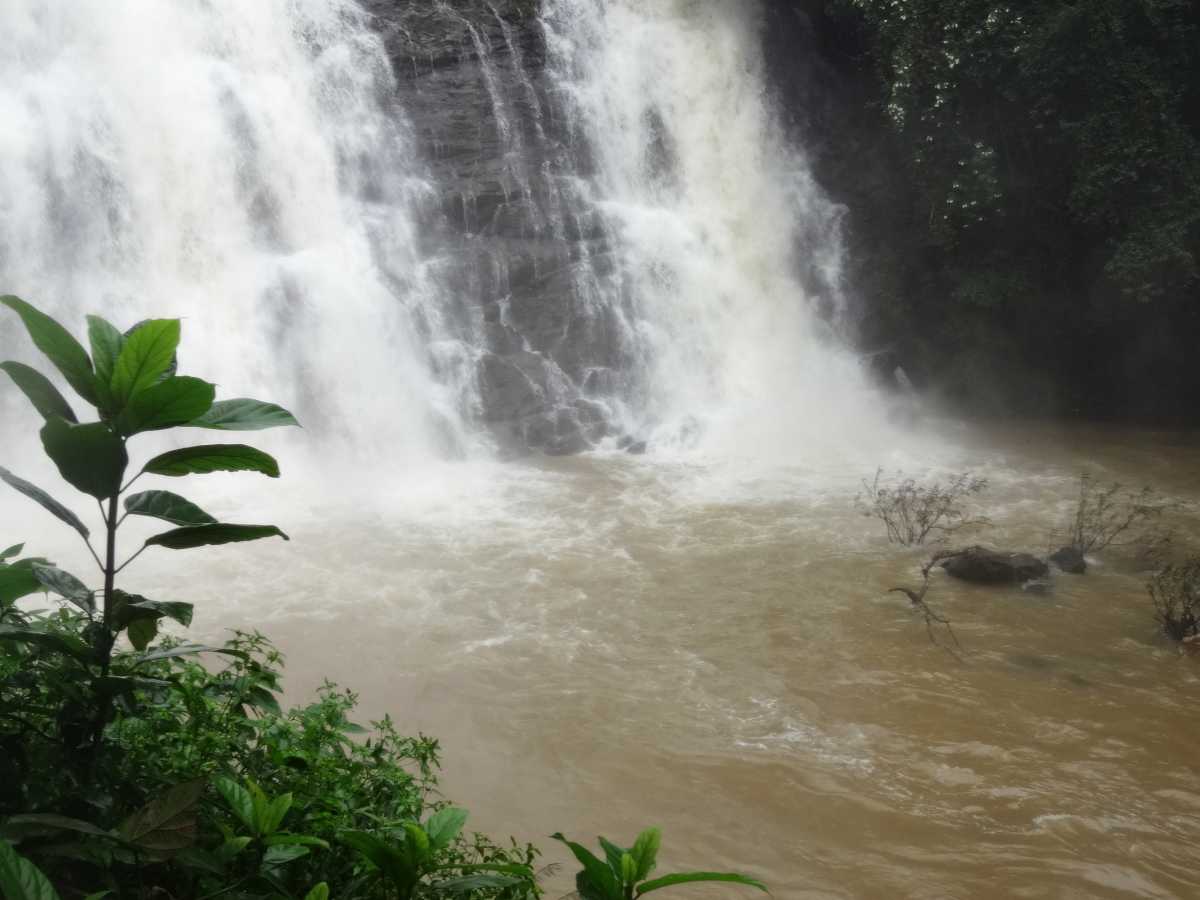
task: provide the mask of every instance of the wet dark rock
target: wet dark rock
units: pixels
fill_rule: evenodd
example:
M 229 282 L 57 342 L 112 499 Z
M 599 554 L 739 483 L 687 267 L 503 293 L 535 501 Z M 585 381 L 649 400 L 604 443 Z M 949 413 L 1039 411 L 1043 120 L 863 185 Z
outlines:
M 618 315 L 594 299 L 619 279 L 602 215 L 571 192 L 592 165 L 585 146 L 568 132 L 568 117 L 561 115 L 560 100 L 545 71 L 546 47 L 534 0 L 447 0 L 435 4 L 364 0 L 392 60 L 406 121 L 431 189 L 420 226 L 433 262 L 430 272 L 461 307 L 446 311 L 445 321 L 459 326 L 462 343 L 481 348 L 475 372 L 479 403 L 475 413 L 504 453 L 571 453 L 586 450 L 610 432 L 608 408 L 590 398 L 610 396 L 626 382 L 610 373 L 626 372 Z
M 1064 572 L 1074 574 L 1085 574 L 1087 566 L 1086 559 L 1081 551 L 1073 546 L 1064 546 L 1050 555 L 1048 560 Z
M 969 582 L 985 584 L 1000 584 L 1019 583 L 1041 578 L 1048 574 L 1049 568 L 1045 562 L 1029 554 L 995 551 L 979 546 L 972 546 L 942 562 L 941 566 L 950 575 Z

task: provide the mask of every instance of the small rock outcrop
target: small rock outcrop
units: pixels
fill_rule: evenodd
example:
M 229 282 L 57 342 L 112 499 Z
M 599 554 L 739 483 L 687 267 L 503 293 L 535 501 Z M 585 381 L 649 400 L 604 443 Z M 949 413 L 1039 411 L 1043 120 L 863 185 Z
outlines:
M 1000 584 L 1019 583 L 1041 578 L 1048 574 L 1049 568 L 1046 562 L 1026 553 L 1010 553 L 992 550 L 979 546 L 971 546 L 950 556 L 939 564 L 950 575 L 966 581 L 983 584 Z
M 1087 564 L 1083 553 L 1076 547 L 1069 545 L 1061 548 L 1050 555 L 1049 560 L 1051 562 L 1064 572 L 1072 574 L 1082 574 L 1086 572 Z

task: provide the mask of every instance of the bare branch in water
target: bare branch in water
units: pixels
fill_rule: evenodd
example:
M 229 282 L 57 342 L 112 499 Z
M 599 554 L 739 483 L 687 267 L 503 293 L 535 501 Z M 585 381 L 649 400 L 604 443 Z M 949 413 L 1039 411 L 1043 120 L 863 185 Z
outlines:
M 965 550 L 937 550 L 921 568 L 922 584 L 918 591 L 900 586 L 889 589 L 888 593 L 895 592 L 901 593 L 908 597 L 913 607 L 922 615 L 931 643 L 945 650 L 962 663 L 962 658 L 956 650 L 938 640 L 934 630 L 935 624 L 945 628 L 958 651 L 963 649 L 953 629 L 950 620 L 940 614 L 928 604 L 925 598 L 930 587 L 930 577 L 934 568 L 945 560 L 962 554 Z

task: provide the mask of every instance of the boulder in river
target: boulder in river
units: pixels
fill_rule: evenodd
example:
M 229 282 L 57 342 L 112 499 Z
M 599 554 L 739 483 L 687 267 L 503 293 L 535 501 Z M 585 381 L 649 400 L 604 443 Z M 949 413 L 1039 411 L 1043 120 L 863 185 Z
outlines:
M 1086 572 L 1087 564 L 1083 554 L 1076 546 L 1069 545 L 1061 548 L 1050 555 L 1049 560 L 1064 572 L 1074 574 L 1082 574 Z
M 1018 583 L 1040 578 L 1048 574 L 1049 568 L 1045 562 L 1029 554 L 1023 553 L 1010 553 L 992 550 L 979 546 L 971 546 L 942 561 L 940 565 L 952 576 L 975 583 L 992 584 Z

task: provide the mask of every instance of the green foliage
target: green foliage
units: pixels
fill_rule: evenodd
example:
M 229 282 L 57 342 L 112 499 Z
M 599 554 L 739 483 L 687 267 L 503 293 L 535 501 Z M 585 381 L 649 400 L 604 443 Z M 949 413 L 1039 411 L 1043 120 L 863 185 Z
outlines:
M 46 877 L 32 862 L 19 856 L 7 841 L 0 839 L 0 893 L 8 900 L 59 900 L 58 895 Z
M 215 402 L 212 384 L 175 373 L 180 331 L 178 320 L 149 320 L 124 333 L 95 315 L 87 317 L 91 355 L 57 322 L 14 296 L 0 301 L 18 314 L 33 340 L 77 393 L 97 410 L 98 421 L 82 423 L 48 378 L 19 363 L 0 364 L 42 418 L 42 445 L 68 484 L 100 501 L 105 547 L 99 555 L 82 520 L 46 492 L 0 467 L 0 480 L 74 529 L 89 547 L 103 580 L 97 588 L 15 544 L 0 551 L 0 891 L 7 900 L 55 900 L 59 897 L 191 897 L 403 900 L 458 897 L 522 900 L 540 895 L 532 866 L 539 852 L 531 846 L 499 847 L 481 836 L 463 837 L 467 811 L 432 801 L 439 745 L 428 737 L 402 737 L 387 717 L 366 729 L 349 719 L 357 698 L 327 682 L 312 704 L 284 711 L 278 701 L 282 657 L 262 635 L 239 633 L 220 647 L 185 644 L 158 631 L 164 619 L 189 626 L 194 610 L 186 601 L 149 599 L 117 588 L 115 576 L 147 548 L 183 549 L 287 535 L 275 526 L 221 523 L 179 494 L 163 490 L 127 491 L 142 475 L 178 476 L 227 471 L 252 471 L 278 477 L 275 459 L 246 445 L 202 445 L 160 454 L 127 481 L 128 441 L 137 434 L 176 426 L 245 431 L 298 423 L 281 406 L 245 398 Z M 745 876 L 693 872 L 647 881 L 657 853 L 659 833 L 651 828 L 626 852 L 604 842 L 612 869 L 596 869 L 588 852 L 570 844 L 585 866 L 580 883 L 584 900 L 627 900 L 659 888 L 695 881 L 726 881 L 763 887 Z M 115 556 L 116 532 L 128 514 L 158 519 L 176 527 L 147 539 L 141 550 L 120 564 Z M 22 608 L 17 602 L 41 592 L 63 601 L 45 609 Z M 224 661 L 203 666 L 194 659 L 201 653 Z
M 647 880 L 647 876 L 655 869 L 662 836 L 657 828 L 650 828 L 640 834 L 630 849 L 622 848 L 600 836 L 599 841 L 606 857 L 603 861 L 581 844 L 568 840 L 560 832 L 551 836 L 566 845 L 583 868 L 576 876 L 576 887 L 581 900 L 632 900 L 643 895 L 667 887 L 698 882 L 723 882 L 749 886 L 768 892 L 763 883 L 747 876 L 731 873 L 705 872 L 684 872 Z
M 290 413 L 273 404 L 243 399 L 214 404 L 215 387 L 202 379 L 175 375 L 176 353 L 181 333 L 179 320 L 164 319 L 143 321 L 124 335 L 114 326 L 97 316 L 88 316 L 89 340 L 95 359 L 59 323 L 19 298 L 5 295 L 0 302 L 18 314 L 32 340 L 80 396 L 95 408 L 99 420 L 83 424 L 48 378 L 31 368 L 11 361 L 0 364 L 45 421 L 40 432 L 43 448 L 63 477 L 74 488 L 108 504 L 101 506 L 106 541 L 103 560 L 91 545 L 89 528 L 68 508 L 41 489 L 1 468 L 0 478 L 76 530 L 86 542 L 101 571 L 103 586 L 93 591 L 77 576 L 34 562 L 28 570 L 41 586 L 78 606 L 90 619 L 84 638 L 92 653 L 71 652 L 87 668 L 82 687 L 90 696 L 79 699 L 82 706 L 91 708 L 91 753 L 95 752 L 112 711 L 111 694 L 114 661 L 113 648 L 124 632 L 136 650 L 145 650 L 157 632 L 157 621 L 165 616 L 183 619 L 180 605 L 158 604 L 141 597 L 132 601 L 115 588 L 115 574 L 126 565 L 115 558 L 115 538 L 124 516 L 118 517 L 117 500 L 141 474 L 181 475 L 199 471 L 254 469 L 278 476 L 278 467 L 268 455 L 242 445 L 190 447 L 154 458 L 127 484 L 128 439 L 140 433 L 184 426 L 248 430 L 296 423 Z M 147 491 L 125 498 L 126 513 L 164 519 L 180 527 L 147 539 L 142 549 L 154 546 L 178 549 L 287 535 L 274 526 L 220 524 L 184 498 L 166 491 Z M 23 631 L 8 631 L 5 640 L 47 646 L 47 632 L 37 623 L 29 623 Z M 28 587 L 28 576 L 16 571 L 6 573 L 7 592 Z
M 1189 350 L 1200 337 L 1194 298 L 1200 283 L 1200 5 L 1182 0 L 1106 0 L 1000 4 L 983 0 L 830 0 L 816 18 L 827 57 L 837 68 L 845 107 L 816 142 L 830 147 L 816 174 L 849 209 L 858 290 L 872 301 L 863 336 L 870 345 L 888 347 L 917 381 L 931 382 L 974 411 L 1082 412 L 1104 415 L 1189 414 L 1188 399 L 1200 384 Z
M 139 663 L 127 669 L 115 662 L 109 686 L 117 702 L 89 772 L 79 773 L 67 765 L 79 734 L 86 735 L 87 717 L 74 726 L 63 714 L 77 697 L 78 663 L 51 645 L 0 644 L 0 745 L 0 836 L 12 842 L 68 896 L 104 886 L 130 891 L 137 884 L 154 884 L 176 896 L 200 896 L 227 889 L 230 896 L 304 896 L 321 883 L 337 897 L 385 898 L 393 887 L 368 860 L 351 851 L 355 835 L 367 835 L 392 853 L 420 828 L 429 848 L 419 862 L 420 893 L 439 897 L 458 893 L 469 876 L 475 889 L 515 899 L 535 894 L 531 865 L 537 854 L 532 847 L 501 849 L 479 839 L 469 843 L 460 835 L 466 812 L 434 803 L 439 746 L 432 738 L 401 736 L 388 718 L 362 728 L 350 719 L 356 696 L 327 683 L 311 704 L 285 711 L 278 702 L 282 657 L 261 635 L 238 633 L 220 649 L 224 667 L 201 666 L 185 644 L 154 653 L 118 655 Z M 87 616 L 64 608 L 42 619 L 56 634 L 88 649 L 81 636 L 90 625 Z

